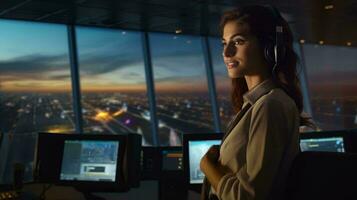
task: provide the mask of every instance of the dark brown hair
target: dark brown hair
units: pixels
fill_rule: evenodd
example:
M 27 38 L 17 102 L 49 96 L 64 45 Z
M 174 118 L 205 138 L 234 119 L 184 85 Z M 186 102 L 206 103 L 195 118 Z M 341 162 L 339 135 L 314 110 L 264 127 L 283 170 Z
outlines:
M 283 28 L 283 41 L 286 49 L 284 59 L 279 64 L 272 74 L 273 81 L 289 95 L 294 100 L 300 114 L 303 110 L 303 99 L 301 91 L 300 84 L 297 72 L 297 66 L 298 58 L 293 49 L 293 35 L 287 22 L 281 16 L 274 16 L 279 13 L 274 13 L 272 7 L 255 5 L 253 6 L 249 6 L 239 7 L 233 10 L 224 13 L 221 19 L 221 23 L 220 25 L 221 31 L 223 34 L 223 29 L 227 22 L 233 21 L 237 21 L 237 23 L 243 23 L 248 25 L 250 33 L 251 34 L 257 37 L 259 44 L 263 51 L 264 46 L 266 46 L 268 42 L 273 43 L 275 39 L 275 28 L 277 24 L 277 18 L 279 17 L 279 23 Z M 248 90 L 247 84 L 244 77 L 239 78 L 232 78 L 232 88 L 231 97 L 233 108 L 236 112 L 239 112 L 243 104 L 243 94 L 247 92 Z M 300 115 L 300 124 L 314 127 L 313 123 L 307 118 Z M 271 72 L 274 65 L 271 65 Z

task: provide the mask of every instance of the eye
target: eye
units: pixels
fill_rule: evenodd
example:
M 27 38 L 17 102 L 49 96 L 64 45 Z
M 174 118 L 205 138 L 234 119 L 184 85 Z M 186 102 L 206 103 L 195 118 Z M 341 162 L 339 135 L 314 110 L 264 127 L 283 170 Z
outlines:
M 233 41 L 235 43 L 233 44 L 237 46 L 238 45 L 243 45 L 245 41 L 241 39 L 236 39 Z
M 224 47 L 227 45 L 225 41 L 224 43 L 222 40 L 221 45 Z

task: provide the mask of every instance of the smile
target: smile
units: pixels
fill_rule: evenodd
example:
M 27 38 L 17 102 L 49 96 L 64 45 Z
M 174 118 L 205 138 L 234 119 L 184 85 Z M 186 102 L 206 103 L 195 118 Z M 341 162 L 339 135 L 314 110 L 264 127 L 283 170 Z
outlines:
M 226 63 L 228 69 L 236 68 L 238 66 L 239 62 L 230 62 Z

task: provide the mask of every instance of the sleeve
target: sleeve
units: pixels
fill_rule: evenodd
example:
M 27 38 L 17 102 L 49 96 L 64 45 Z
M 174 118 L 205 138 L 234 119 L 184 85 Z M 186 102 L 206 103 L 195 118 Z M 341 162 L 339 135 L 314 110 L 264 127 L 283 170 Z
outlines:
M 289 128 L 289 119 L 281 102 L 276 100 L 266 99 L 268 101 L 257 102 L 254 106 L 252 112 L 250 124 L 249 135 L 246 152 L 246 163 L 236 174 L 227 174 L 220 179 L 217 188 L 217 194 L 220 200 L 231 200 L 266 199 L 268 196 L 276 174 L 278 173 L 279 166 L 283 156 Z

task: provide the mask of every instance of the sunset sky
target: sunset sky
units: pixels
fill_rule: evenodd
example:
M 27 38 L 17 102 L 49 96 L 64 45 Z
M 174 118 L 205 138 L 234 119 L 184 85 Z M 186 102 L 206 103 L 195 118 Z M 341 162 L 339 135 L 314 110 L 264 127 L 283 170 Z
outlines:
M 0 34 L 0 53 L 1 89 L 5 91 L 37 91 L 70 90 L 71 84 L 66 27 L 62 25 L 37 23 L 5 20 L 0 20 L 0 26 L 2 30 Z M 145 74 L 141 44 L 141 36 L 139 32 L 133 32 L 119 30 L 79 27 L 77 33 L 79 64 L 81 83 L 81 88 L 86 91 L 131 90 L 146 90 Z M 191 36 L 160 34 L 150 34 L 151 51 L 156 90 L 175 90 L 190 89 L 194 91 L 199 90 L 207 90 L 207 83 L 200 38 Z
M 357 86 L 357 48 L 355 48 L 344 46 L 331 46 L 325 45 L 325 46 L 310 44 L 305 44 L 303 47 L 307 69 L 309 89 L 312 97 L 345 97 L 356 96 Z
M 0 90 L 5 91 L 71 91 L 71 85 L 68 48 L 66 27 L 62 25 L 4 20 L 0 20 Z M 77 27 L 77 34 L 78 50 L 81 85 L 82 91 L 146 91 L 145 73 L 141 43 L 141 33 L 129 31 L 81 27 Z M 152 58 L 155 87 L 157 91 L 207 91 L 208 89 L 200 37 L 182 35 L 151 33 L 149 37 Z M 355 89 L 357 84 L 357 65 L 356 48 L 348 47 L 340 47 L 323 45 L 304 44 L 304 52 L 310 88 L 332 87 L 338 85 L 342 87 L 354 87 L 350 90 Z M 224 90 L 229 88 L 229 81 L 226 70 L 221 57 L 221 47 L 219 38 L 210 38 L 210 42 L 217 90 Z

